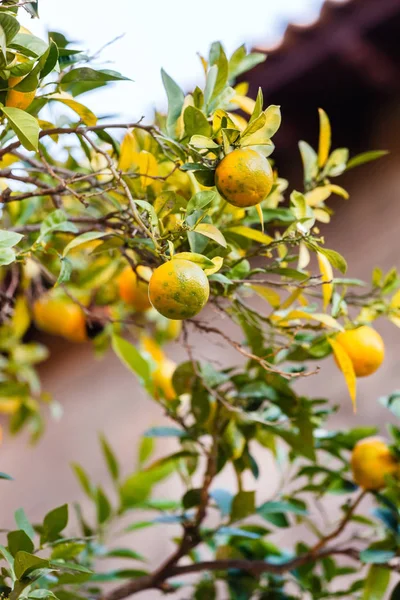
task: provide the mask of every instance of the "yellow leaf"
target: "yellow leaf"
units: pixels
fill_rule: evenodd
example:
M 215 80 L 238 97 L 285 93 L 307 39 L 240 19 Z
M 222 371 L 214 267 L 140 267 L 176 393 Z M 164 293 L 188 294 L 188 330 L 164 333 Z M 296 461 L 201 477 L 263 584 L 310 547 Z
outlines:
M 310 261 L 310 253 L 307 247 L 304 243 L 305 242 L 301 242 L 299 248 L 299 250 L 298 269 L 302 270 L 306 268 L 308 265 Z
M 331 184 L 328 186 L 332 192 L 333 193 L 342 197 L 345 199 L 348 199 L 349 197 L 349 193 L 342 187 L 338 185 L 332 184 Z
M 29 327 L 30 323 L 30 315 L 27 301 L 25 296 L 18 296 L 15 302 L 14 312 L 12 319 L 12 326 L 14 334 L 19 338 L 21 338 Z
M 300 288 L 295 288 L 293 292 L 289 295 L 281 305 L 281 309 L 286 309 L 290 307 L 298 298 L 302 293 L 302 289 Z
M 345 199 L 349 199 L 349 194 L 345 189 L 340 186 L 332 184 L 328 184 L 328 185 L 317 187 L 305 194 L 306 200 L 308 205 L 312 207 L 318 206 L 326 200 L 333 194 L 338 195 Z
M 308 313 L 304 311 L 294 309 L 288 314 L 284 316 L 285 320 L 295 320 L 300 319 L 313 320 L 317 321 L 326 326 L 330 328 L 340 330 L 344 330 L 341 324 L 337 322 L 334 318 L 329 315 L 324 314 L 320 313 Z
M 138 153 L 138 147 L 137 142 L 132 132 L 128 131 L 122 140 L 120 148 L 119 169 L 124 172 L 129 170 L 132 166 L 134 161 L 137 157 Z
M 318 155 L 318 163 L 319 167 L 323 167 L 328 159 L 331 143 L 331 129 L 329 119 L 327 115 L 323 109 L 318 109 L 319 114 L 320 126 L 319 142 Z
M 326 200 L 332 193 L 330 186 L 326 186 L 318 187 L 305 194 L 306 201 L 308 206 L 313 207 L 317 206 Z
M 59 94 L 53 94 L 49 97 L 49 101 L 57 101 L 63 103 L 77 113 L 80 118 L 84 124 L 88 126 L 92 126 L 96 125 L 97 121 L 97 117 L 89 108 L 73 99 L 71 95 L 64 92 Z
M 237 84 L 236 84 L 234 88 L 235 91 L 237 95 L 244 96 L 246 96 L 249 90 L 249 83 L 245 82 L 241 82 Z
M 262 230 L 262 233 L 264 233 L 264 218 L 262 209 L 260 204 L 257 204 L 256 207 L 257 212 L 260 222 Z
M 347 385 L 350 397 L 352 401 L 353 407 L 354 412 L 356 412 L 356 387 L 357 383 L 354 369 L 353 364 L 349 356 L 342 346 L 336 341 L 333 339 L 328 339 L 339 367 L 343 374 Z
M 1 158 L 0 163 L 0 168 L 5 168 L 11 165 L 19 160 L 19 158 L 9 153 L 7 153 Z
M 321 279 L 323 283 L 322 288 L 323 302 L 324 310 L 326 310 L 332 297 L 333 291 L 333 284 L 331 283 L 333 279 L 333 272 L 332 267 L 328 259 L 322 253 L 317 253 L 317 257 L 320 270 L 322 276 Z
M 255 102 L 253 99 L 249 98 L 246 96 L 239 95 L 235 95 L 231 100 L 230 102 L 238 106 L 244 112 L 250 115 L 252 114 L 255 106 Z
M 137 158 L 137 163 L 139 168 L 140 178 L 141 183 L 143 187 L 147 187 L 153 183 L 155 179 L 152 179 L 158 175 L 158 167 L 157 162 L 154 156 L 150 153 L 142 149 Z
M 213 267 L 208 268 L 204 269 L 204 273 L 208 276 L 218 272 L 221 268 L 223 264 L 223 258 L 218 256 L 211 259 L 215 266 Z
M 400 308 L 400 288 L 393 296 L 390 303 L 390 307 L 393 308 Z
M 227 247 L 226 241 L 222 233 L 213 225 L 206 223 L 201 223 L 195 227 L 194 231 L 211 239 L 223 247 Z
M 38 119 L 38 121 L 39 125 L 42 130 L 47 129 L 51 129 L 55 128 L 55 125 L 52 123 L 48 121 L 40 119 Z M 55 142 L 58 142 L 59 136 L 58 134 L 55 134 L 50 136 Z
M 309 303 L 306 297 L 302 294 L 300 294 L 298 298 L 298 301 L 300 305 L 304 307 L 309 305 Z
M 400 328 L 400 318 L 398 317 L 390 316 L 392 317 L 388 317 L 391 322 L 396 326 Z
M 269 245 L 270 243 L 274 241 L 271 237 L 261 232 L 246 226 L 236 226 L 228 229 L 229 232 L 234 233 L 253 240 L 263 244 Z
M 250 284 L 249 287 L 260 296 L 267 300 L 273 308 L 278 308 L 280 305 L 280 297 L 278 293 L 274 290 L 264 286 L 260 285 L 256 285 Z
M 330 214 L 325 210 L 319 208 L 315 208 L 313 212 L 315 219 L 320 222 L 325 223 L 329 223 L 330 221 Z

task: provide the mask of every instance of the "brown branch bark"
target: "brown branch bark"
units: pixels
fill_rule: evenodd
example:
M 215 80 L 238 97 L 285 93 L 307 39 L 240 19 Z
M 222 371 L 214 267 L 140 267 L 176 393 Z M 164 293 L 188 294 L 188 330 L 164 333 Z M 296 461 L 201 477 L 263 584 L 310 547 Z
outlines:
M 327 548 L 321 551 L 316 556 L 311 552 L 306 553 L 281 564 L 270 563 L 266 561 L 258 560 L 254 561 L 242 559 L 236 559 L 205 561 L 179 566 L 171 566 L 169 570 L 165 575 L 162 581 L 157 574 L 144 576 L 126 583 L 105 594 L 101 600 L 122 600 L 142 591 L 152 589 L 162 589 L 165 581 L 169 578 L 207 571 L 227 571 L 231 569 L 243 570 L 255 576 L 261 576 L 263 573 L 280 574 L 291 571 L 308 563 L 316 561 L 329 556 L 338 555 L 346 556 L 356 561 L 359 555 L 358 551 L 352 548 L 343 549 L 335 548 Z

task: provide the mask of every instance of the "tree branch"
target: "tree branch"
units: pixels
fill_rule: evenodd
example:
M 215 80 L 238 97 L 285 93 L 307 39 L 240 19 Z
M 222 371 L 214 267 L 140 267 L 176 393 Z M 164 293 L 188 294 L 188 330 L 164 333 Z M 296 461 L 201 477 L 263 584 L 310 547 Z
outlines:
M 226 571 L 233 569 L 245 571 L 255 576 L 260 576 L 264 573 L 269 573 L 278 575 L 293 570 L 306 564 L 329 556 L 338 555 L 345 556 L 354 560 L 358 560 L 359 552 L 352 548 L 342 549 L 335 547 L 323 549 L 316 556 L 311 551 L 280 564 L 272 563 L 261 560 L 232 559 L 224 560 L 205 561 L 181 566 L 171 566 L 163 581 L 157 574 L 149 575 L 130 581 L 107 593 L 102 598 L 102 600 L 121 600 L 142 591 L 152 589 L 162 589 L 163 582 L 168 578 L 206 571 Z

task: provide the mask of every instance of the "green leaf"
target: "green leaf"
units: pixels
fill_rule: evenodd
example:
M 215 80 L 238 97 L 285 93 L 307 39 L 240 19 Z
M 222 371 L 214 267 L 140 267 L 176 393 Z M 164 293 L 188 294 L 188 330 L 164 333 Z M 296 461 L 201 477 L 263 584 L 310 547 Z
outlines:
M 53 541 L 59 537 L 59 535 L 68 524 L 68 505 L 64 504 L 46 514 L 43 523 L 43 530 L 41 534 L 41 541 Z
M 12 39 L 11 47 L 20 51 L 23 55 L 38 58 L 45 54 L 48 48 L 48 46 L 44 40 L 34 35 L 26 33 L 19 33 Z
M 206 78 L 206 83 L 204 91 L 204 101 L 206 107 L 209 103 L 213 95 L 214 90 L 216 83 L 218 75 L 218 69 L 217 65 L 213 65 L 208 71 Z
M 122 507 L 127 508 L 139 504 L 147 500 L 151 492 L 153 486 L 170 475 L 176 468 L 176 462 L 173 461 L 168 463 L 160 465 L 148 470 L 138 472 L 133 474 L 126 479 L 120 487 L 120 492 Z
M 101 487 L 97 488 L 96 496 L 95 501 L 96 499 L 97 517 L 97 521 L 100 525 L 106 522 L 109 518 L 112 512 L 112 508 L 110 503 L 107 497 Z
M 234 420 L 231 420 L 225 430 L 223 436 L 224 445 L 226 448 L 226 453 L 233 461 L 241 457 L 245 448 L 246 440 L 240 429 L 237 426 Z
M 396 556 L 396 552 L 392 550 L 378 549 L 369 548 L 360 552 L 360 560 L 365 563 L 383 564 L 388 562 L 391 559 Z
M 218 144 L 212 140 L 212 138 L 204 136 L 205 135 L 193 135 L 190 140 L 189 145 L 199 149 L 216 149 L 220 148 L 219 144 Z
M 73 267 L 73 263 L 67 258 L 61 258 L 61 267 L 60 272 L 55 285 L 57 286 L 67 282 L 69 281 L 71 276 Z
M 263 88 L 259 87 L 253 112 L 249 120 L 249 123 L 253 122 L 254 120 L 258 118 L 261 113 L 263 109 L 263 94 L 262 89 Z
M 349 153 L 346 148 L 338 148 L 332 152 L 327 161 L 322 174 L 333 177 L 341 175 L 346 169 Z
M 110 474 L 113 480 L 117 481 L 119 477 L 119 467 L 118 462 L 112 449 L 104 435 L 100 435 L 100 440 L 101 446 L 106 463 Z
M 174 138 L 176 133 L 176 125 L 181 113 L 183 106 L 185 97 L 183 92 L 173 79 L 162 69 L 161 72 L 163 84 L 167 94 L 168 102 L 167 130 L 170 136 Z
M 19 31 L 20 27 L 18 20 L 5 12 L 0 12 L 0 20 L 1 36 L 3 39 L 3 43 L 1 44 L 3 53 L 5 54 L 8 45 L 14 38 Z
M 369 162 L 374 161 L 388 154 L 388 151 L 384 150 L 379 150 L 375 151 L 370 151 L 359 154 L 350 159 L 347 164 L 346 170 L 365 164 Z
M 303 165 L 304 177 L 305 182 L 309 182 L 313 180 L 316 176 L 318 172 L 318 158 L 316 153 L 312 147 L 308 143 L 304 141 L 299 141 L 299 148 L 302 160 Z
M 187 433 L 183 430 L 173 427 L 153 427 L 148 430 L 144 433 L 144 437 L 179 437 L 177 438 L 187 437 Z
M 82 488 L 89 498 L 93 500 L 94 493 L 94 489 L 91 483 L 87 474 L 84 470 L 79 464 L 74 463 L 71 465 L 80 484 Z
M 37 119 L 25 111 L 18 108 L 8 107 L 3 106 L 1 110 L 3 111 L 7 118 L 11 127 L 17 136 L 22 145 L 28 150 L 33 150 L 38 151 L 39 134 L 40 128 Z
M 152 383 L 151 374 L 151 370 L 148 362 L 144 359 L 135 346 L 119 336 L 115 335 L 112 338 L 112 346 L 114 351 L 124 365 L 136 374 L 141 382 L 148 388 L 151 388 Z
M 233 496 L 228 490 L 222 489 L 216 489 L 210 491 L 210 497 L 214 500 L 218 507 L 220 511 L 222 517 L 228 516 L 231 512 Z
M 157 227 L 158 225 L 158 218 L 157 214 L 153 205 L 148 202 L 144 200 L 135 199 L 135 204 L 136 204 L 148 212 L 150 217 L 150 221 L 153 228 Z
M 139 449 L 138 455 L 139 465 L 142 466 L 150 458 L 153 453 L 155 446 L 154 439 L 149 437 L 143 437 L 140 444 Z
M 111 550 L 104 555 L 104 558 L 123 558 L 141 561 L 145 561 L 145 559 L 142 555 L 138 553 L 133 550 L 125 548 L 116 548 Z
M 245 518 L 254 514 L 255 510 L 255 491 L 240 491 L 233 499 L 232 503 L 231 516 L 231 522 L 241 520 Z
M 200 210 L 204 208 L 219 197 L 216 191 L 199 191 L 189 200 L 186 208 L 187 214 L 189 214 L 196 210 Z
M 51 39 L 49 48 L 45 62 L 40 73 L 40 77 L 41 79 L 45 77 L 53 71 L 57 64 L 59 55 L 57 44 Z
M 32 553 L 34 549 L 34 545 L 30 537 L 22 530 L 15 530 L 17 531 L 12 531 L 7 534 L 8 549 L 14 557 L 18 551 L 22 550 L 29 553 Z
M 30 553 L 23 551 L 19 551 L 16 555 L 14 559 L 14 568 L 16 576 L 19 579 L 25 578 L 31 573 L 36 570 L 40 569 L 49 568 L 49 561 L 41 558 Z
M 215 265 L 210 259 L 203 255 L 193 252 L 181 252 L 183 253 L 178 253 L 173 256 L 171 260 L 180 259 L 188 260 L 196 264 L 198 264 L 201 268 L 206 269 L 213 268 Z
M 343 256 L 336 251 L 324 248 L 318 245 L 313 242 L 306 241 L 306 245 L 313 250 L 318 252 L 324 255 L 329 261 L 334 268 L 336 268 L 344 274 L 346 273 L 347 269 L 347 263 Z
M 5 266 L 10 264 L 16 260 L 16 256 L 15 252 L 11 249 L 10 248 L 6 248 L 4 249 L 0 249 L 0 266 Z
M 33 540 L 35 536 L 35 532 L 23 509 L 17 509 L 14 515 L 15 521 L 20 530 L 22 530 L 28 535 L 31 540 Z
M 226 87 L 228 80 L 228 61 L 224 50 L 220 42 L 214 42 L 211 47 L 210 52 L 210 60 L 209 60 L 211 67 L 216 66 L 218 71 L 215 83 L 212 92 L 210 96 L 210 101 L 216 99 Z M 205 99 L 206 104 L 209 102 Z
M 223 235 L 214 225 L 206 223 L 201 223 L 195 227 L 194 231 L 202 235 L 211 239 L 226 249 L 227 244 L 225 239 Z
M 382 600 L 386 593 L 390 580 L 390 569 L 385 568 L 373 565 L 370 568 L 365 582 L 362 600 Z
M 400 391 L 394 391 L 389 395 L 380 397 L 378 400 L 381 404 L 387 408 L 398 418 L 400 418 Z
M 23 237 L 23 235 L 12 231 L 2 230 L 0 230 L 0 249 L 10 248 L 14 246 L 19 243 L 19 242 Z
M 208 137 L 211 135 L 211 127 L 206 117 L 202 111 L 192 106 L 188 106 L 185 110 L 183 114 L 184 123 L 185 129 L 185 135 L 190 138 L 196 134 Z
M 0 473 L 0 479 L 5 480 L 11 480 L 9 481 L 14 480 L 12 479 L 14 478 L 9 475 L 5 473 L 1 472 Z
M 47 215 L 47 216 L 42 222 L 40 229 L 40 234 L 36 242 L 38 244 L 44 239 L 46 235 L 54 231 L 70 232 L 74 233 L 78 231 L 77 227 L 73 223 L 69 222 L 65 213 L 61 209 L 57 209 Z
M 244 44 L 233 53 L 229 61 L 229 76 L 231 80 L 237 77 L 241 74 L 251 69 L 257 65 L 265 61 L 267 57 L 267 55 L 263 53 L 259 53 L 255 52 L 247 54 L 246 47 Z
M 61 84 L 74 83 L 77 81 L 84 82 L 104 82 L 128 80 L 130 79 L 115 71 L 107 70 L 97 70 L 87 67 L 79 67 L 67 72 L 61 79 Z
M 33 600 L 40 600 L 50 598 L 58 600 L 57 596 L 50 590 L 44 589 L 38 589 L 40 590 L 36 590 L 29 592 L 28 599 Z
M 65 257 L 72 249 L 77 247 L 90 241 L 104 237 L 108 232 L 87 232 L 78 236 L 69 242 L 65 247 L 63 251 L 63 257 Z

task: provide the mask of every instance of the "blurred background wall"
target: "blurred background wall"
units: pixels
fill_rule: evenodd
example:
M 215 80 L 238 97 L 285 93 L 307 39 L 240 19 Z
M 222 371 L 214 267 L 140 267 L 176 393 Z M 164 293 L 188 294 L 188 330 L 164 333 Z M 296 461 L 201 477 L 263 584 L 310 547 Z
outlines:
M 350 201 L 335 199 L 329 202 L 336 213 L 331 225 L 321 227 L 329 247 L 337 248 L 349 261 L 349 276 L 370 279 L 371 263 L 387 270 L 393 266 L 400 267 L 400 42 L 400 0 L 349 0 L 345 2 L 324 2 L 320 14 L 315 9 L 313 23 L 289 26 L 283 38 L 272 48 L 258 40 L 257 47 L 268 52 L 268 60 L 251 73 L 250 82 L 253 95 L 261 85 L 266 102 L 282 105 L 283 125 L 275 139 L 277 148 L 274 156 L 281 175 L 290 179 L 294 187 L 301 187 L 301 163 L 297 148 L 298 139 L 305 139 L 315 146 L 318 132 L 317 108 L 321 105 L 328 113 L 332 121 L 334 147 L 348 146 L 352 154 L 369 149 L 389 149 L 389 157 L 350 172 L 340 181 L 351 193 Z M 71 472 L 69 461 L 81 462 L 97 481 L 107 481 L 97 441 L 98 431 L 105 431 L 127 470 L 133 468 L 138 438 L 149 427 L 162 422 L 164 418 L 159 408 L 145 396 L 132 375 L 110 353 L 100 362 L 95 360 L 90 346 L 73 346 L 46 339 L 53 350 L 51 359 L 41 368 L 45 386 L 64 407 L 64 418 L 58 423 L 51 423 L 39 446 L 26 453 L 25 439 L 6 440 L 1 449 L 1 470 L 13 474 L 16 482 L 2 485 L 2 505 L 0 528 L 10 524 L 13 507 L 23 505 L 32 519 L 39 519 L 49 509 L 66 501 L 85 500 Z M 376 397 L 400 387 L 400 330 L 378 322 L 377 326 L 385 338 L 387 357 L 383 367 L 373 376 L 359 383 L 359 413 L 353 415 L 343 379 L 331 360 L 323 366 L 318 376 L 304 380 L 300 384 L 310 395 L 323 396 L 327 394 L 342 407 L 330 423 L 333 427 L 378 424 L 384 431 L 386 413 L 378 408 Z M 155 540 L 146 533 L 135 533 L 135 545 L 141 552 L 150 554 L 152 563 L 161 562 L 170 547 L 170 531 L 166 525 L 162 535 Z M 219 340 L 210 341 L 198 334 L 192 340 L 198 356 L 230 363 L 241 359 L 231 348 L 222 348 Z M 278 482 L 267 451 L 259 451 L 262 475 L 257 487 L 260 501 L 272 496 Z M 159 493 L 166 498 L 175 496 L 178 481 L 160 487 Z M 184 359 L 184 351 L 177 345 L 172 345 L 167 352 L 176 361 Z M 295 14 L 309 13 L 310 3 L 297 0 Z M 158 450 L 164 454 L 174 447 L 172 440 L 164 439 Z M 240 41 L 252 42 L 254 38 L 245 31 Z M 50 479 L 57 481 L 49 494 L 45 486 Z M 156 598 L 156 594 L 152 592 L 139 597 Z M 216 318 L 208 309 L 204 317 Z M 234 485 L 227 474 L 225 485 Z M 317 9 L 322 2 L 314 2 L 312 8 Z M 224 40 L 224 29 L 216 34 Z M 272 0 L 264 5 L 278 4 Z

